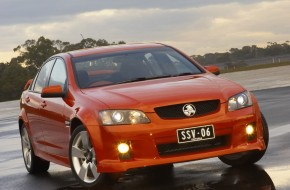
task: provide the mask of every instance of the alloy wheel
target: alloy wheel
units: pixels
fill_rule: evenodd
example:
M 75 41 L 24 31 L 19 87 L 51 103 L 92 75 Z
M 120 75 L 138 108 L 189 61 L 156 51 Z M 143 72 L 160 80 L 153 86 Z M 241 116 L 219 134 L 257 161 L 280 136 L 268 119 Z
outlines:
M 86 183 L 91 183 L 95 182 L 98 178 L 100 174 L 100 173 L 97 172 L 96 159 L 94 148 L 92 146 L 87 131 L 80 131 L 75 137 L 73 140 L 71 150 L 71 156 L 72 164 L 76 173 L 81 180 Z
M 25 163 L 25 165 L 29 168 L 31 168 L 32 154 L 31 144 L 29 138 L 27 131 L 25 127 L 23 127 L 21 137 L 23 155 Z

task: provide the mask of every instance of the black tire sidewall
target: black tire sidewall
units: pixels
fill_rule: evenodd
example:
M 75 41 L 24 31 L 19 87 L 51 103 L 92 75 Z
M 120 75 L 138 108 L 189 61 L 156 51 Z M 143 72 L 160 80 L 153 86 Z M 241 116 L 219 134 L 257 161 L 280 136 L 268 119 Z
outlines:
M 269 130 L 268 125 L 265 118 L 263 114 L 261 113 L 262 124 L 263 132 L 263 136 L 266 147 L 266 149 L 267 149 L 269 142 Z

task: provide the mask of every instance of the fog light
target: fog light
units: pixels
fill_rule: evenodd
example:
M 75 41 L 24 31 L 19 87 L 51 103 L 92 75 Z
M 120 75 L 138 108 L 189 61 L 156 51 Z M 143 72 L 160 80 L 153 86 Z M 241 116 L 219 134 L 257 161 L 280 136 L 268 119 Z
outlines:
M 129 149 L 129 145 L 126 143 L 120 143 L 117 148 L 118 148 L 119 153 L 124 154 L 128 153 Z
M 247 140 L 248 142 L 253 141 L 256 139 L 256 131 L 255 124 L 248 124 L 246 127 L 245 131 L 247 135 Z
M 248 124 L 250 125 L 247 125 L 246 130 L 247 135 L 253 135 L 255 130 L 254 129 L 253 125 L 252 124 Z

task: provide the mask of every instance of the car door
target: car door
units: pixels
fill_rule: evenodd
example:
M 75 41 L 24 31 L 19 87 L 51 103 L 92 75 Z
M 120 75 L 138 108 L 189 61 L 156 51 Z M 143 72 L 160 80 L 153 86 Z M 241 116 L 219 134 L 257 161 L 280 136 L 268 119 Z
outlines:
M 64 116 L 65 103 L 62 97 L 57 97 L 53 98 L 51 97 L 49 98 L 42 98 L 43 105 L 41 108 L 44 116 L 43 119 L 43 131 L 46 141 L 47 151 L 49 154 L 64 157 L 68 157 L 69 138 L 70 132 L 69 128 L 65 125 L 66 119 L 65 114 Z M 62 59 L 58 58 L 53 66 L 51 74 L 49 79 L 48 86 L 60 85 L 65 92 L 67 88 L 67 75 L 65 62 Z
M 45 144 L 45 140 L 43 135 L 42 120 L 41 106 L 42 102 L 41 94 L 40 94 L 42 90 L 47 84 L 52 67 L 56 59 L 52 59 L 45 63 L 43 65 L 38 73 L 34 79 L 32 84 L 29 89 L 24 95 L 23 93 L 23 98 L 25 102 L 25 109 L 29 123 L 29 130 L 31 134 L 31 139 L 36 147 L 34 147 L 36 152 L 40 150 L 42 151 L 46 151 Z

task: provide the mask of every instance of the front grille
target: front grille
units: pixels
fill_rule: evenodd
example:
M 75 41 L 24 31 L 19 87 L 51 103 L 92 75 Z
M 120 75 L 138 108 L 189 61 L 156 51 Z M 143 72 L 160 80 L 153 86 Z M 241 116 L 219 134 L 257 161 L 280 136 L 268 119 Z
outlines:
M 175 119 L 184 118 L 188 118 L 183 112 L 183 106 L 188 103 L 183 103 L 185 104 L 179 104 L 161 107 L 158 107 L 154 109 L 158 116 L 164 119 L 168 118 L 169 119 Z M 218 100 L 207 100 L 209 101 L 192 102 L 188 104 L 190 104 L 194 105 L 196 109 L 196 112 L 194 116 L 193 117 L 201 116 L 209 113 L 217 111 L 219 107 L 220 101 Z
M 184 153 L 200 151 L 209 150 L 207 149 L 212 149 L 224 146 L 227 144 L 227 136 L 219 136 L 214 139 L 210 140 L 200 141 L 193 142 L 180 144 L 176 143 L 165 144 L 161 144 L 157 145 L 158 152 L 160 156 L 164 156 L 173 154 Z

